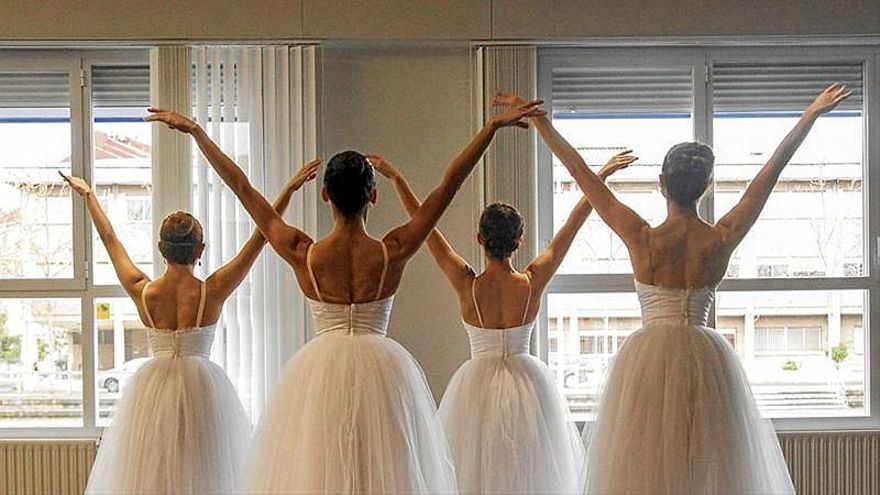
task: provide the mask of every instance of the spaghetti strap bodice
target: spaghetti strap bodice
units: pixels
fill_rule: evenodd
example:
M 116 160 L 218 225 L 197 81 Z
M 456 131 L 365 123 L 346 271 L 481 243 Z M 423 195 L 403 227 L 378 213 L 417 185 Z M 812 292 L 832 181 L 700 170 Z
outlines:
M 200 297 L 195 324 L 193 328 L 161 330 L 156 329 L 152 316 L 146 303 L 146 291 L 150 284 L 146 284 L 142 292 L 142 305 L 149 327 L 145 330 L 151 354 L 155 357 L 196 357 L 209 358 L 215 334 L 216 323 L 205 327 L 201 326 L 206 297 L 206 284 L 202 281 L 200 289 Z
M 384 285 L 388 264 L 388 253 L 384 242 L 380 241 L 383 253 L 383 265 L 374 300 L 361 303 L 330 303 L 323 300 L 311 263 L 311 253 L 313 245 L 309 246 L 306 259 L 307 269 L 318 300 L 307 299 L 316 326 L 316 335 L 329 333 L 356 334 L 386 334 L 394 299 L 393 295 L 380 300 Z
M 531 297 L 531 288 L 530 279 L 526 276 L 529 290 L 520 325 L 515 327 L 503 328 L 485 328 L 479 304 L 476 295 L 475 289 L 476 277 L 472 280 L 471 293 L 479 324 L 479 328 L 462 320 L 469 337 L 472 357 L 498 356 L 502 357 L 517 354 L 528 354 L 530 347 L 530 337 L 534 322 L 526 323 Z

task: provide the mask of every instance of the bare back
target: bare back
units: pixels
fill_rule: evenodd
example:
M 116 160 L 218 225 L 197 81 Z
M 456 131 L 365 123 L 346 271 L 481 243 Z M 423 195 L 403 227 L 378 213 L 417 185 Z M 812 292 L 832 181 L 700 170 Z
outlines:
M 160 330 L 172 331 L 210 325 L 215 323 L 219 320 L 220 310 L 213 311 L 208 315 L 206 309 L 210 298 L 202 294 L 203 290 L 208 291 L 205 283 L 193 276 L 185 277 L 171 277 L 163 276 L 144 285 L 140 299 L 137 303 L 138 309 L 142 320 L 148 327 Z
M 656 227 L 646 229 L 644 242 L 630 250 L 635 278 L 642 283 L 672 288 L 691 288 L 712 287 L 718 284 L 725 274 L 732 250 L 728 248 L 720 231 L 714 226 L 695 216 L 688 215 L 669 218 L 662 224 Z
M 405 260 L 396 259 L 384 246 L 384 242 L 370 236 L 363 231 L 349 235 L 332 234 L 309 245 L 303 254 L 292 263 L 299 287 L 309 299 L 341 304 L 362 303 L 391 296 L 397 290 L 405 264 Z
M 536 295 L 532 288 L 529 276 L 518 272 L 506 273 L 494 273 L 488 270 L 473 278 L 470 286 L 457 292 L 464 322 L 476 327 L 491 329 L 503 329 L 517 327 L 531 321 L 536 317 L 539 306 L 538 301 L 533 301 Z M 539 293 L 536 299 L 540 299 Z

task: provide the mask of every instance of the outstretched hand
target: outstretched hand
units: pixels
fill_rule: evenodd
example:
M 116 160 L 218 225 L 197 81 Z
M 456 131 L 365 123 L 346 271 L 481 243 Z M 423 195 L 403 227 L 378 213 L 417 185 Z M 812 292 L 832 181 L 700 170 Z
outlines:
M 154 107 L 147 108 L 149 115 L 144 117 L 144 121 L 149 122 L 161 122 L 166 124 L 169 128 L 187 133 L 191 133 L 198 128 L 198 124 L 174 110 L 162 109 Z
M 807 108 L 807 111 L 812 111 L 818 115 L 820 115 L 831 111 L 841 102 L 853 93 L 846 86 L 840 83 L 834 83 L 823 90 Z
M 499 93 L 493 101 L 493 106 L 502 106 L 507 107 L 505 111 L 492 117 L 490 122 L 499 127 L 515 126 L 521 128 L 529 128 L 529 124 L 522 119 L 545 116 L 546 112 L 541 107 L 543 100 L 537 100 L 527 101 L 523 100 L 511 101 L 510 104 L 503 104 L 497 103 L 499 96 L 503 93 Z
M 492 106 L 499 107 L 501 106 L 506 107 L 515 107 L 520 106 L 528 102 L 526 100 L 518 95 L 514 93 L 498 92 L 494 95 Z
M 597 174 L 604 180 L 605 179 L 616 172 L 626 168 L 638 159 L 638 157 L 631 155 L 632 150 L 626 150 L 616 154 L 610 158 Z
M 367 154 L 366 157 L 370 163 L 371 163 L 375 170 L 388 179 L 392 179 L 399 175 L 398 170 L 389 162 L 381 156 L 373 154 Z
M 75 176 L 67 176 L 58 170 L 59 174 L 62 178 L 71 188 L 75 192 L 81 196 L 85 196 L 92 192 L 89 184 L 82 178 Z
M 303 165 L 287 183 L 285 187 L 289 187 L 294 190 L 298 190 L 306 183 L 315 179 L 317 175 L 317 171 L 322 162 L 322 159 L 318 158 Z

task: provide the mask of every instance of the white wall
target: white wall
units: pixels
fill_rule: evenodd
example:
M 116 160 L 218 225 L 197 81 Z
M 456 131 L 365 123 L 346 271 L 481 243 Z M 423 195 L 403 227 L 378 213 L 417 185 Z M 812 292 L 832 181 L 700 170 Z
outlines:
M 874 0 L 622 0 L 609 1 L 561 0 L 156 0 L 6 0 L 0 3 L 0 40 L 98 40 L 263 39 L 369 39 L 448 40 L 567 39 L 589 37 L 732 36 L 739 35 L 880 35 L 880 1 Z
M 446 166 L 472 137 L 470 62 L 469 48 L 466 44 L 402 46 L 347 46 L 331 44 L 323 50 L 323 116 L 324 158 L 346 149 L 379 153 L 395 163 L 408 178 L 422 198 L 438 183 Z M 422 366 L 437 398 L 441 395 L 451 374 L 469 354 L 467 339 L 461 324 L 455 296 L 424 247 L 409 264 L 396 298 L 390 334 L 411 351 Z M 475 182 L 472 177 L 466 183 L 441 223 L 441 228 L 455 247 L 473 261 L 476 226 L 472 213 L 476 198 Z M 370 212 L 368 228 L 374 236 L 380 236 L 406 219 L 390 183 L 379 177 L 379 202 Z M 329 219 L 324 207 L 321 232 L 326 232 Z

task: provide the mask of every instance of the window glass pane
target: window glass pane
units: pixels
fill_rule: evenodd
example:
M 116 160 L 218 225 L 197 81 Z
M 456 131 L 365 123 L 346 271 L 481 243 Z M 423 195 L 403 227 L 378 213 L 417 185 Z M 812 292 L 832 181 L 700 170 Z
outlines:
M 83 425 L 82 389 L 82 351 L 81 304 L 79 298 L 33 299 L 0 299 L 0 427 L 75 427 Z
M 106 425 L 131 377 L 149 358 L 149 351 L 145 328 L 138 315 L 134 304 L 130 298 L 102 298 L 95 301 L 95 317 L 98 343 L 97 356 L 98 371 L 96 377 L 99 405 L 99 413 L 98 426 Z
M 836 111 L 819 119 L 804 142 L 785 169 L 758 220 L 732 257 L 731 264 L 737 266 L 736 273 L 728 272 L 727 277 L 761 278 L 782 277 L 848 277 L 865 275 L 864 251 L 863 174 L 863 114 L 859 108 Z M 715 216 L 719 219 L 738 202 L 750 181 L 771 156 L 776 147 L 800 118 L 799 111 L 769 111 L 744 108 L 731 111 L 716 112 L 713 121 L 715 160 Z M 764 83 L 773 86 L 774 80 L 768 80 Z
M 628 335 L 639 328 L 640 312 L 636 294 L 552 294 L 548 295 L 548 318 L 552 321 L 556 319 L 566 321 L 563 326 L 557 329 L 549 350 L 549 366 L 564 397 L 567 401 L 574 419 L 580 421 L 592 419 L 599 399 L 599 395 L 609 363 Z M 562 318 L 563 315 L 576 317 Z
M 153 272 L 152 263 L 153 243 L 152 229 L 151 170 L 151 125 L 143 121 L 144 110 L 149 104 L 149 66 L 95 66 L 93 70 L 93 129 L 94 189 L 113 226 L 129 255 L 142 271 L 151 276 Z M 106 250 L 95 232 L 93 232 L 94 257 L 93 262 L 95 284 L 117 284 L 117 279 Z
M 68 175 L 71 171 L 71 133 L 68 80 L 68 72 L 15 73 L 0 71 L 0 147 L 3 151 L 0 155 L 0 278 L 73 278 L 72 217 L 72 199 L 57 173 L 58 169 Z
M 612 69 L 575 68 L 576 74 L 566 74 L 563 69 L 553 69 L 553 124 L 565 138 L 580 151 L 586 162 L 596 170 L 614 154 L 631 148 L 640 160 L 628 169 L 614 175 L 607 182 L 620 199 L 654 225 L 666 214 L 665 202 L 659 191 L 658 178 L 663 158 L 670 147 L 680 142 L 693 140 L 691 68 L 657 69 L 616 68 Z M 620 240 L 597 215 L 593 214 L 578 233 L 571 250 L 560 268 L 560 273 L 629 273 L 631 269 L 627 250 Z M 554 233 L 562 226 L 573 208 L 582 197 L 580 190 L 556 156 L 552 160 L 553 223 Z
M 860 334 L 866 303 L 866 291 L 835 291 L 718 292 L 716 310 L 719 325 L 737 332 L 735 348 L 748 374 L 754 395 L 763 413 L 770 417 L 854 416 L 869 414 L 864 399 L 866 360 L 853 342 L 864 340 Z

